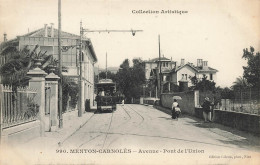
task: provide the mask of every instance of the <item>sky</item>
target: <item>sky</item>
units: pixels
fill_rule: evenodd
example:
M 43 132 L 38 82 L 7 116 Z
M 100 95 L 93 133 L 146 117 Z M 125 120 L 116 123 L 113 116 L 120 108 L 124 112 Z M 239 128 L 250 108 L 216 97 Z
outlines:
M 134 36 L 130 33 L 85 33 L 85 37 L 91 38 L 99 62 L 94 65 L 105 69 L 105 57 L 107 52 L 108 58 L 108 67 L 119 66 L 127 57 L 130 61 L 136 57 L 140 57 L 145 61 L 159 56 L 158 37 L 160 35 L 161 52 L 163 56 L 178 62 L 183 58 L 186 62 L 190 62 L 196 64 L 197 59 L 202 59 L 208 61 L 209 66 L 218 70 L 217 77 L 217 86 L 226 87 L 230 87 L 236 78 L 243 75 L 243 70 L 242 66 L 246 66 L 246 61 L 242 59 L 243 49 L 253 46 L 256 51 L 260 51 L 260 0 L 152 0 L 94 0 L 62 0 L 62 30 L 79 35 L 79 31 L 80 21 L 82 20 L 84 29 L 95 30 L 129 30 L 133 29 L 138 30 L 143 30 L 143 32 L 139 32 Z M 55 28 L 58 28 L 58 0 L 0 0 L 0 42 L 3 41 L 3 32 L 7 33 L 7 38 L 12 39 L 19 35 L 25 34 L 43 27 L 45 23 L 49 24 L 54 23 Z M 170 10 L 189 11 L 185 14 L 164 14 L 160 13 L 163 10 Z M 132 11 L 148 10 L 159 11 L 160 14 L 137 14 Z

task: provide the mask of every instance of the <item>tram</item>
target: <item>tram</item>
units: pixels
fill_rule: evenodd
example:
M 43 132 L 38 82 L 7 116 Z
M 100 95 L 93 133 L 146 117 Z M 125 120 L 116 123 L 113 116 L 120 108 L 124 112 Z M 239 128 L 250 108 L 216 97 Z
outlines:
M 114 112 L 112 111 L 116 110 L 116 104 L 117 100 L 116 91 L 116 84 L 110 79 L 102 79 L 97 83 L 96 84 L 97 94 L 96 98 L 97 106 L 97 111 L 100 112 L 109 111 Z

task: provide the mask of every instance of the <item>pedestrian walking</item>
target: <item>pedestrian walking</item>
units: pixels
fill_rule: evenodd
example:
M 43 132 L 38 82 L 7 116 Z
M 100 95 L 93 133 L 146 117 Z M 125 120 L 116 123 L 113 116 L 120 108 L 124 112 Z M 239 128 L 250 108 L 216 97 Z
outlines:
M 124 98 L 121 103 L 123 103 L 120 105 L 124 106 Z
M 179 103 L 176 108 L 175 106 L 175 115 L 177 120 L 178 120 L 180 113 L 181 115 L 181 110 L 179 106 Z
M 175 98 L 172 104 L 172 119 L 176 119 L 176 110 L 174 110 L 178 107 L 178 103 L 176 99 Z
M 208 97 L 206 97 L 203 104 L 202 103 L 203 113 L 204 121 L 206 122 L 210 121 L 208 122 L 211 122 L 211 105 L 212 105 Z

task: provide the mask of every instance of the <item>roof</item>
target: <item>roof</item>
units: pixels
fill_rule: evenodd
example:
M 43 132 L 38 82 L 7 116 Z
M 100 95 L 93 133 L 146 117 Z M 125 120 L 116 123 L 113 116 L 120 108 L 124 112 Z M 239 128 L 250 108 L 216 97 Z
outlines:
M 195 71 L 200 73 L 201 71 L 201 73 L 206 72 L 217 72 L 219 71 L 213 68 L 209 67 L 208 67 L 205 69 L 201 68 L 203 67 L 194 66 L 188 63 L 182 66 L 180 66 L 174 71 L 176 72 L 180 70 L 186 66 L 187 66 L 195 70 Z
M 165 57 L 161 57 L 159 61 L 159 58 L 154 58 L 150 60 L 144 62 L 152 62 L 155 63 L 153 62 L 164 61 L 169 61 L 170 63 L 171 60 Z
M 22 37 L 45 37 L 45 29 L 43 28 L 36 30 L 32 32 L 30 32 L 24 35 L 19 36 Z M 61 32 L 61 38 L 69 38 L 80 39 L 80 37 L 81 36 L 77 35 L 70 33 L 62 31 Z M 58 38 L 58 29 L 55 29 L 54 27 L 54 38 Z M 47 27 L 47 36 L 50 36 L 51 32 L 51 27 Z
M 17 37 L 44 37 L 45 35 L 45 29 L 43 28 L 36 30 L 23 35 Z M 97 57 L 95 53 L 93 45 L 90 39 L 85 39 L 86 42 L 87 40 L 87 45 L 89 49 L 94 60 L 94 62 L 97 62 Z M 81 36 L 70 33 L 62 31 L 61 32 L 61 38 L 79 39 L 81 38 L 79 37 Z M 18 38 L 16 38 L 11 40 L 10 40 L 6 42 L 1 43 L 0 48 L 4 48 L 5 46 L 9 46 L 13 44 L 18 43 Z M 54 38 L 58 38 L 58 29 L 55 29 L 54 27 Z M 47 27 L 47 31 L 48 35 L 46 36 L 50 36 L 51 32 L 51 27 Z
M 97 62 L 97 57 L 95 53 L 94 48 L 92 44 L 91 40 L 87 40 L 88 44 L 87 44 L 89 49 L 91 53 L 93 58 L 94 58 L 94 62 Z
M 109 84 L 114 85 L 116 83 L 112 83 L 114 82 L 110 79 L 103 79 L 99 80 L 100 81 L 96 84 L 98 85 L 105 84 Z

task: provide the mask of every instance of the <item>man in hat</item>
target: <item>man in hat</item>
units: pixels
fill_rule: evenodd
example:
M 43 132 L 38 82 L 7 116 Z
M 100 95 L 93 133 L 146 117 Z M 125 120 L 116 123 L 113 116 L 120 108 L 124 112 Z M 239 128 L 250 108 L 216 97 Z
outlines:
M 204 103 L 202 105 L 203 111 L 203 115 L 205 122 L 209 122 L 207 121 L 211 122 L 211 105 L 212 105 L 208 97 L 206 97 Z

